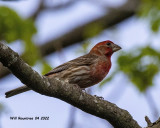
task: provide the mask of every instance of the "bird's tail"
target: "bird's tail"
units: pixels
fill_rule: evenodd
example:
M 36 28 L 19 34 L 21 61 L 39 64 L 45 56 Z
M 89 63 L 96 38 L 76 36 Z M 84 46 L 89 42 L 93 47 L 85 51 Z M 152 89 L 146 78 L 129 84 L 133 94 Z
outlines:
M 9 91 L 5 93 L 7 99 L 8 98 L 18 94 L 31 90 L 31 89 L 24 85 L 25 86 L 19 87 L 17 88 Z

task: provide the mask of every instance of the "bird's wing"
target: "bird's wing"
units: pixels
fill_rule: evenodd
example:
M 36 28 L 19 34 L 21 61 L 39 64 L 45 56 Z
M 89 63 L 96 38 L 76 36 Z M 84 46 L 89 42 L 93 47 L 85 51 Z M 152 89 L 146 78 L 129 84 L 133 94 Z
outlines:
M 65 63 L 53 69 L 49 72 L 43 76 L 49 76 L 49 75 L 57 73 L 65 70 L 69 68 L 70 66 L 71 65 Z
M 93 64 L 97 57 L 96 55 L 87 54 L 83 56 L 82 56 L 70 61 L 63 64 L 55 68 L 43 76 L 49 76 L 49 75 L 64 71 L 65 70 L 69 69 L 71 67 L 77 66 L 81 66 L 88 65 L 88 66 L 92 64 Z

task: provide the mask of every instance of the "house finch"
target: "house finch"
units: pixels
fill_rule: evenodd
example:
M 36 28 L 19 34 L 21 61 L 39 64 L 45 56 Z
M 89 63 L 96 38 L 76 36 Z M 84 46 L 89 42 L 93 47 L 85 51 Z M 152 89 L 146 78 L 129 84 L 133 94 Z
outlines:
M 86 88 L 94 85 L 98 83 L 103 80 L 103 79 L 108 73 L 111 67 L 111 55 L 115 52 L 121 49 L 121 47 L 115 44 L 111 41 L 107 40 L 99 43 L 94 46 L 88 54 L 81 56 L 75 59 L 65 63 L 55 68 L 46 74 L 44 76 L 52 78 L 55 78 L 65 82 L 67 82 L 70 84 L 75 84 L 79 86 L 81 88 Z M 9 91 L 5 93 L 7 98 L 26 91 L 31 90 L 31 89 L 26 86 L 23 86 L 10 91 Z

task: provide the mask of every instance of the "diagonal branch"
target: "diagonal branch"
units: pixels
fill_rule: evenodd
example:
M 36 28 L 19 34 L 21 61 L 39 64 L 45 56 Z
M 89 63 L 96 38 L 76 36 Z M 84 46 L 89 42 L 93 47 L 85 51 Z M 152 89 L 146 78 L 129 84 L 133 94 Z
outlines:
M 4 43 L 0 42 L 0 60 L 3 64 L 5 66 L 9 68 L 15 76 L 21 80 L 21 82 L 28 86 L 28 87 L 41 94 L 46 96 L 55 97 L 64 101 L 86 112 L 106 120 L 110 122 L 115 128 L 141 128 L 138 124 L 132 117 L 129 113 L 129 112 L 118 107 L 114 104 L 109 102 L 90 95 L 86 93 L 81 91 L 81 89 L 77 88 L 78 87 L 63 82 L 56 79 L 49 79 L 40 75 L 35 71 L 19 57 L 19 55 L 12 50 L 7 46 Z
M 47 11 L 57 11 L 61 9 L 64 9 L 73 5 L 77 3 L 79 1 L 75 0 L 70 0 L 65 3 L 62 2 L 62 4 L 54 5 L 47 6 L 45 5 L 45 1 L 44 0 L 40 0 L 39 3 L 39 4 L 36 10 L 29 18 L 31 18 L 35 20 L 37 19 L 37 18 L 42 12 Z
M 97 25 L 101 27 L 102 29 L 101 31 L 109 27 L 111 27 L 132 16 L 135 14 L 140 3 L 140 1 L 138 0 L 128 0 L 125 4 L 117 8 L 110 8 L 109 11 L 107 11 L 105 15 L 99 18 L 82 25 L 74 29 L 60 37 L 49 41 L 44 43 L 44 44 L 39 47 L 42 55 L 47 55 L 55 51 L 55 47 L 61 45 L 59 46 L 65 47 L 77 43 L 75 42 L 80 42 L 86 40 L 86 38 L 84 35 L 89 27 L 90 29 L 91 27 L 92 26 Z M 95 35 L 88 37 L 94 37 Z M 99 34 L 98 32 L 97 34 Z

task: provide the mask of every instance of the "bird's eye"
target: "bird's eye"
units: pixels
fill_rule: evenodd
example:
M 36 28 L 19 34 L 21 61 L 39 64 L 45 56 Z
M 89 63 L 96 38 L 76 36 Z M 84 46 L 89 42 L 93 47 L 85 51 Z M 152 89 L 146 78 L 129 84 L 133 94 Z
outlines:
M 110 43 L 106 43 L 106 45 L 110 46 L 112 44 Z

